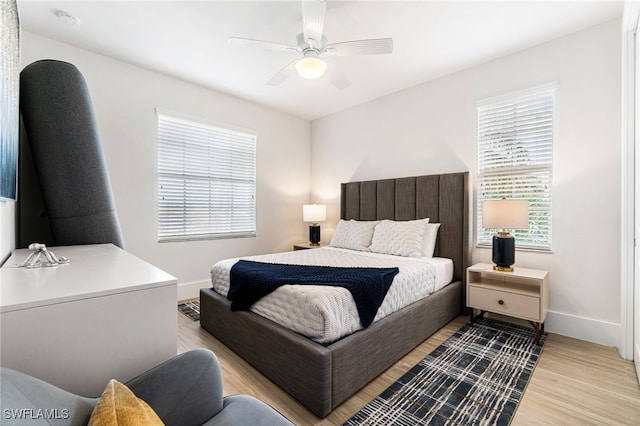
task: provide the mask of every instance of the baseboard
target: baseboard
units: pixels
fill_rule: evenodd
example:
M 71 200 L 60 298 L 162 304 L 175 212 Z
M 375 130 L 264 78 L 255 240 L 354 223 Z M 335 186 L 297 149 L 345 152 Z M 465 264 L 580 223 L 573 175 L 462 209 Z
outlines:
M 619 347 L 620 331 L 620 324 L 611 323 L 557 312 L 548 311 L 545 323 L 545 332 L 549 332 L 612 347 Z M 529 325 L 527 321 L 505 316 L 499 314 L 489 313 L 490 317 L 517 324 L 524 325 Z
M 634 344 L 635 352 L 634 360 L 634 364 L 636 371 L 637 377 L 640 381 L 640 342 L 636 342 L 636 344 Z
M 586 341 L 613 347 L 620 347 L 620 324 L 597 320 L 590 318 L 581 317 L 559 312 L 549 311 L 545 323 L 545 330 L 554 333 Z
M 207 281 L 200 281 L 188 283 L 179 284 L 177 287 L 177 300 L 179 301 L 191 299 L 198 298 L 200 289 L 203 288 L 211 287 L 212 285 L 210 281 L 206 280 Z

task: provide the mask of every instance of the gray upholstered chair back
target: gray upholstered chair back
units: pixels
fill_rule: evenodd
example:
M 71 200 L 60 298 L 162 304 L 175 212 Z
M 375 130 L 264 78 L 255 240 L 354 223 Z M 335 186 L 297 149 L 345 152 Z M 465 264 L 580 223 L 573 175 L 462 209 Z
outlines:
M 292 426 L 291 422 L 267 404 L 249 395 L 232 395 L 224 397 L 222 373 L 217 357 L 207 349 L 195 349 L 180 354 L 125 383 L 134 394 L 148 404 L 166 425 L 193 426 L 240 425 L 273 426 Z M 84 425 L 88 423 L 98 399 L 76 395 L 26 374 L 3 367 L 0 371 L 0 386 L 2 393 L 0 400 L 0 424 L 9 426 L 26 425 L 32 426 L 45 425 Z
M 25 67 L 20 76 L 20 110 L 34 165 L 54 245 L 112 243 L 123 248 L 124 243 L 116 211 L 109 178 L 87 85 L 83 76 L 74 65 L 56 60 L 40 60 Z M 21 227 L 30 226 L 22 222 Z

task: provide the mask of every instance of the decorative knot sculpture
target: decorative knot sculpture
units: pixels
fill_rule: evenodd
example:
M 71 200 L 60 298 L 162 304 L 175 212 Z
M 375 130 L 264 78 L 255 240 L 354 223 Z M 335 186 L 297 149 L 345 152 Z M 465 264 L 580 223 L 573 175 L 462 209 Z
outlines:
M 31 269 L 43 266 L 50 267 L 55 267 L 61 264 L 67 264 L 71 261 L 63 256 L 57 257 L 54 253 L 47 249 L 45 244 L 37 243 L 31 243 L 28 248 L 33 251 L 20 266 Z M 40 260 L 43 255 L 44 259 Z

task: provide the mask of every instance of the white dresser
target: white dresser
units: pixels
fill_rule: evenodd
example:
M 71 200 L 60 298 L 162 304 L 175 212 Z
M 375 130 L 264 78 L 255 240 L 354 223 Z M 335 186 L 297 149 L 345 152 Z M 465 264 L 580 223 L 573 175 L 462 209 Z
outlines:
M 17 267 L 31 254 L 30 250 L 17 250 L 0 269 L 0 364 L 35 376 L 71 392 L 86 396 L 99 396 L 110 378 L 114 378 L 124 382 L 177 354 L 177 280 L 172 276 L 111 244 L 101 244 L 50 248 L 57 257 L 63 256 L 70 260 L 69 264 L 31 269 Z

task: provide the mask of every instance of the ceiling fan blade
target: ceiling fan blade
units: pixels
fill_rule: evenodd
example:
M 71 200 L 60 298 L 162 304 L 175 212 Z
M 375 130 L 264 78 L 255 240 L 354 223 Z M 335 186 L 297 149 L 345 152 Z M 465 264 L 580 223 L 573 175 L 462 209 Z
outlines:
M 311 47 L 320 48 L 322 40 L 324 23 L 325 18 L 326 4 L 325 0 L 302 0 L 302 7 L 303 29 L 304 39 Z
M 341 90 L 349 86 L 351 82 L 347 76 L 343 72 L 339 70 L 335 67 L 329 67 L 326 74 L 327 77 L 337 89 Z
M 393 40 L 390 38 L 381 38 L 379 39 L 371 39 L 348 41 L 331 44 L 326 46 L 326 51 L 328 55 L 343 56 L 363 55 L 374 54 L 385 54 L 392 53 L 393 49 Z
M 229 37 L 228 40 L 229 45 L 236 47 L 254 47 L 278 51 L 287 51 L 285 52 L 293 51 L 295 52 L 300 50 L 296 47 L 287 45 L 273 42 L 258 40 L 236 37 Z
M 296 58 L 290 62 L 273 76 L 267 83 L 267 85 L 274 86 L 279 86 L 283 82 L 291 75 L 295 72 L 295 64 L 299 58 Z

